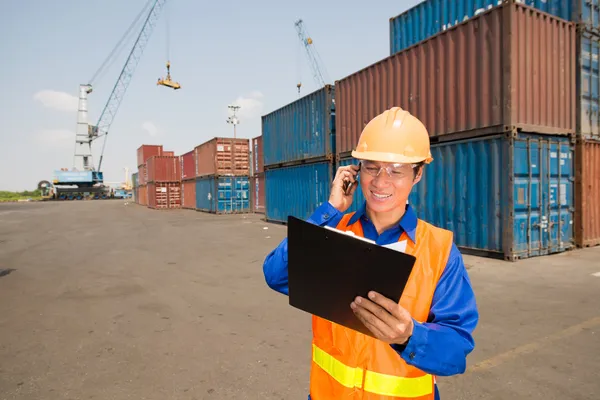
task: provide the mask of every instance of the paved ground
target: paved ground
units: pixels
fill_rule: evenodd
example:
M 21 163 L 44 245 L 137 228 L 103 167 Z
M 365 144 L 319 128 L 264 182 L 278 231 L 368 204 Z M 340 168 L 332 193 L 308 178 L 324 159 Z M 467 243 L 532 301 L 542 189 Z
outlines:
M 118 201 L 93 202 L 0 204 L 0 399 L 307 399 L 310 352 L 310 317 L 287 306 L 287 298 L 267 289 L 262 276 L 262 259 L 285 236 L 285 227 L 262 222 L 259 216 L 216 216 L 190 211 L 157 212 Z M 600 399 L 599 361 L 600 347 L 600 278 L 591 275 L 600 271 L 600 247 L 513 263 L 466 256 L 481 312 L 481 321 L 476 333 L 477 348 L 469 359 L 469 370 L 464 376 L 440 379 L 443 399 Z

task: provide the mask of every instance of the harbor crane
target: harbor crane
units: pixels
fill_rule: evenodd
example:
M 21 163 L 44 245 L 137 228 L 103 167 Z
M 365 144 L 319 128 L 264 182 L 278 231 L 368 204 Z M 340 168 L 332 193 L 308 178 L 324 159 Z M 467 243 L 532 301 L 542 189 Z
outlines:
M 80 85 L 79 90 L 78 111 L 73 170 L 63 169 L 54 172 L 54 183 L 57 199 L 88 198 L 107 198 L 106 189 L 101 169 L 108 134 L 142 55 L 167 0 L 148 0 L 148 1 L 103 63 L 88 82 Z M 115 84 L 96 124 L 92 125 L 88 123 L 88 95 L 92 93 L 97 78 L 106 71 L 106 67 L 114 61 L 114 56 L 139 22 L 145 16 L 144 21 Z M 103 142 L 97 169 L 94 166 L 92 151 L 92 142 L 102 138 Z M 180 84 L 172 81 L 170 75 L 170 62 L 167 60 L 167 77 L 158 83 L 164 86 L 179 90 Z
M 327 72 L 310 36 L 305 27 L 303 20 L 301 18 L 295 22 L 295 27 L 300 41 L 306 52 L 307 57 L 313 73 L 313 77 L 319 89 L 320 88 L 324 87 L 329 80 Z M 300 80 L 297 85 L 298 93 L 299 95 L 302 84 Z

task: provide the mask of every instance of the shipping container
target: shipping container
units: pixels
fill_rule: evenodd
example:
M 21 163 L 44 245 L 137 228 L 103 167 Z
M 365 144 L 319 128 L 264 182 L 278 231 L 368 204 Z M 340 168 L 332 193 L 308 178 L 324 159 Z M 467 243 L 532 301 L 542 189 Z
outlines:
M 148 182 L 147 165 L 145 164 L 141 164 L 143 165 L 138 166 L 138 179 L 139 185 L 146 185 Z
M 252 159 L 253 163 L 252 167 L 253 175 L 260 174 L 264 172 L 264 163 L 263 142 L 262 135 L 255 138 L 251 139 L 251 147 L 253 155 Z
M 220 214 L 247 213 L 251 212 L 249 181 L 249 176 L 204 176 L 196 179 L 196 210 Z
M 138 175 L 140 174 L 136 172 L 137 173 L 133 173 L 131 178 L 133 187 L 137 187 L 139 184 Z
M 395 105 L 408 110 L 425 124 L 433 141 L 452 140 L 514 129 L 547 134 L 573 134 L 575 130 L 575 62 L 576 30 L 573 24 L 519 5 L 511 4 L 495 8 L 405 51 L 385 59 L 336 83 L 337 151 L 342 155 L 353 149 L 363 128 L 374 116 Z
M 139 186 L 138 195 L 139 195 L 138 204 L 143 206 L 147 206 L 148 204 L 148 189 L 147 185 L 144 184 Z
M 179 182 L 157 182 L 148 184 L 148 207 L 155 209 L 176 209 L 181 208 L 181 187 Z
M 322 88 L 262 117 L 262 128 L 264 163 L 264 167 L 281 166 L 307 160 L 315 161 L 329 159 L 335 154 L 335 120 L 334 97 L 334 86 L 327 85 Z
M 577 73 L 577 109 L 576 113 L 577 117 L 577 134 L 585 138 L 592 139 L 600 139 L 600 102 L 599 98 L 600 88 L 599 62 L 600 50 L 600 36 L 589 31 L 579 29 L 577 39 L 577 48 L 578 52 L 576 69 Z
M 234 176 L 248 176 L 250 171 L 249 154 L 249 139 L 238 139 L 217 137 L 200 145 L 195 148 L 196 166 L 196 177 L 215 175 Z
M 181 169 L 182 173 L 181 180 L 192 179 L 196 177 L 196 154 L 195 149 L 191 151 L 186 153 L 181 156 L 181 165 L 182 163 Z
M 575 166 L 574 161 L 574 146 L 569 137 L 521 133 L 517 135 L 509 133 L 502 135 L 497 135 L 433 145 L 431 150 L 434 161 L 425 168 L 422 180 L 415 185 L 409 199 L 419 218 L 453 232 L 455 244 L 465 251 L 483 255 L 500 256 L 507 260 L 513 260 L 561 252 L 574 247 L 573 219 Z
M 175 156 L 174 151 L 163 151 L 163 156 L 168 156 L 172 157 Z
M 575 208 L 575 238 L 576 244 L 580 247 L 586 247 L 600 245 L 600 141 L 584 140 L 579 139 L 576 148 Z
M 175 156 L 153 156 L 148 159 L 146 164 L 148 182 L 179 182 L 181 179 L 181 162 L 179 157 Z
M 191 180 L 187 180 L 183 181 L 181 185 L 182 189 L 182 208 L 189 209 L 196 209 L 196 185 L 195 178 Z
M 264 173 L 260 173 L 251 177 L 250 181 L 252 202 L 252 212 L 258 213 L 265 214 L 265 180 Z
M 141 165 L 146 163 L 148 158 L 155 156 L 159 156 L 163 155 L 163 145 L 141 145 L 137 150 L 137 163 L 138 167 Z
M 395 54 L 484 12 L 500 4 L 502 0 L 426 0 L 395 17 L 389 19 L 389 27 L 390 55 Z M 517 0 L 516 3 L 520 3 L 550 14 L 562 19 L 584 24 L 589 29 L 597 31 L 599 27 L 599 0 Z
M 266 207 L 266 217 L 267 221 L 286 223 L 289 215 L 306 220 L 318 207 L 329 199 L 330 187 L 333 177 L 333 163 L 327 161 L 273 169 L 265 171 Z

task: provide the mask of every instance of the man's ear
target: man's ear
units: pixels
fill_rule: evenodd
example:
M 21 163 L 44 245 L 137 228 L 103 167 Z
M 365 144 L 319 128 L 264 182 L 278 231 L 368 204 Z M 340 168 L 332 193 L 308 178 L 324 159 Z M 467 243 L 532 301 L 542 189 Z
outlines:
M 424 166 L 425 165 L 421 165 L 417 167 L 416 166 L 415 171 L 416 171 L 415 176 L 413 180 L 413 185 L 418 183 L 421 179 L 423 174 Z

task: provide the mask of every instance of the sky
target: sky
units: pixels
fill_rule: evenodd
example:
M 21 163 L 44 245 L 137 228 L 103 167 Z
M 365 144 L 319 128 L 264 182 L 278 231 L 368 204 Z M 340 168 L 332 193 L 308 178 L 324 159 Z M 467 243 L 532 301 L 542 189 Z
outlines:
M 261 135 L 261 117 L 298 99 L 297 82 L 302 81 L 302 96 L 318 89 L 294 26 L 295 20 L 302 19 L 332 83 L 389 56 L 389 19 L 417 4 L 420 0 L 383 0 L 371 2 L 356 1 L 356 7 L 344 0 L 283 2 L 271 0 L 211 2 L 192 0 L 168 0 L 153 31 L 111 127 L 107 140 L 102 167 L 106 182 L 125 182 L 125 167 L 133 174 L 137 169 L 136 150 L 141 144 L 160 144 L 179 155 L 216 136 L 233 137 L 233 126 L 226 123 L 230 104 L 239 104 L 237 137 L 252 138 Z M 88 83 L 148 0 L 27 0 L 4 2 L 0 16 L 0 75 L 3 81 L 0 103 L 0 190 L 22 191 L 34 189 L 39 181 L 52 179 L 54 170 L 73 167 L 79 83 Z M 96 123 L 133 45 L 131 39 L 107 70 L 94 83 L 94 91 L 89 97 L 90 124 Z M 179 82 L 183 88 L 175 91 L 156 84 L 157 79 L 165 75 L 167 54 L 170 58 L 172 79 Z M 102 142 L 96 141 L 93 148 L 94 164 L 98 165 Z

